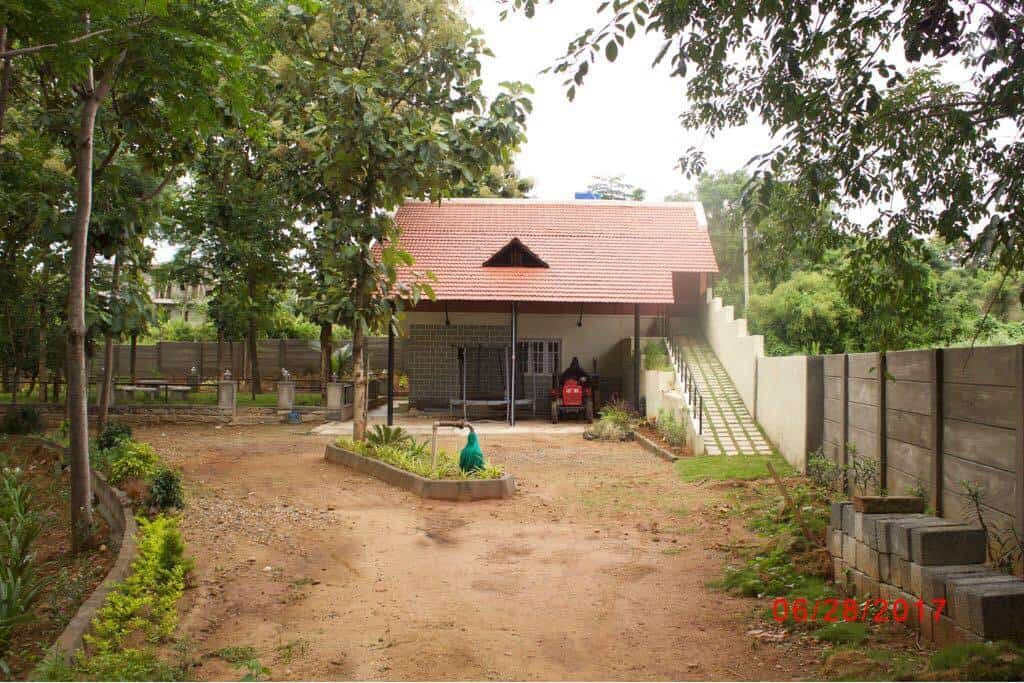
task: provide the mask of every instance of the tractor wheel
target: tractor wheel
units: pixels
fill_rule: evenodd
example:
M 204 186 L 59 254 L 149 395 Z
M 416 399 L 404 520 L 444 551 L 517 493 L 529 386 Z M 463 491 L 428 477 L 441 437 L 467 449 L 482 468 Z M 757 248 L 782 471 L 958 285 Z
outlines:
M 585 399 L 585 414 L 586 420 L 588 424 L 592 424 L 594 419 L 593 400 L 590 396 Z
M 559 412 L 557 400 L 552 400 L 551 405 L 551 421 L 553 425 L 558 423 Z

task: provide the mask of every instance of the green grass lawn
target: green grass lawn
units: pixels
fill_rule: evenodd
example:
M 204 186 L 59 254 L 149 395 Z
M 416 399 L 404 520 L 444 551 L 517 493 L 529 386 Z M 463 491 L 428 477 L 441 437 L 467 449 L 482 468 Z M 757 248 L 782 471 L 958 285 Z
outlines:
M 679 458 L 675 464 L 677 472 L 684 482 L 707 481 L 750 480 L 770 477 L 766 465 L 769 461 L 781 477 L 793 476 L 796 472 L 780 455 L 769 456 L 737 455 L 703 456 Z
M 217 404 L 217 394 L 213 391 L 191 392 L 186 399 L 172 394 L 169 401 L 165 401 L 163 392 L 159 396 L 145 397 L 138 395 L 129 400 L 117 396 L 116 405 L 147 406 L 159 407 L 164 405 L 179 406 L 213 406 Z M 277 392 L 258 393 L 254 399 L 249 392 L 239 392 L 237 402 L 238 407 L 277 407 Z M 318 392 L 296 393 L 295 406 L 319 406 L 324 404 Z M 18 404 L 38 404 L 38 393 L 34 393 L 30 396 L 21 392 L 18 397 Z M 0 392 L 0 403 L 11 403 L 12 394 Z M 89 390 L 89 405 L 98 403 L 95 390 Z M 64 395 L 62 391 L 62 403 Z

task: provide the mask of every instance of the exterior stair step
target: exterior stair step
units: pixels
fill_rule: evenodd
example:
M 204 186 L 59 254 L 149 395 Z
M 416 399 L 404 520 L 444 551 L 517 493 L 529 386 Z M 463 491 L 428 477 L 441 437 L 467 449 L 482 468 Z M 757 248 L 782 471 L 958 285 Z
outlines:
M 710 346 L 703 338 L 692 336 L 681 336 L 674 339 L 704 401 L 704 418 L 706 449 L 708 455 L 768 455 L 773 452 L 771 446 L 742 401 L 728 374 Z

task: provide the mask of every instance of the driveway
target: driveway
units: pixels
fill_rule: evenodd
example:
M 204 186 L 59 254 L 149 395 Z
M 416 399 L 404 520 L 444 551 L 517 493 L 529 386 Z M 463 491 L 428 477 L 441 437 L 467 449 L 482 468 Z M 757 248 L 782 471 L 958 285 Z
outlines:
M 744 533 L 741 520 L 716 514 L 724 494 L 720 487 L 681 483 L 671 466 L 631 444 L 588 443 L 577 433 L 492 434 L 481 438 L 485 455 L 518 477 L 520 491 L 511 500 L 468 503 L 429 502 L 322 459 L 327 436 L 311 434 L 302 426 L 188 427 L 139 428 L 138 433 L 184 470 L 191 497 L 183 525 L 197 573 L 182 616 L 180 633 L 202 663 L 194 674 L 203 679 L 239 678 L 244 674 L 212 654 L 225 646 L 252 646 L 274 679 L 784 679 L 806 676 L 813 654 L 803 661 L 767 645 L 752 646 L 751 602 L 708 589 L 705 584 L 718 576 L 726 554 L 715 549 Z M 440 445 L 455 451 L 464 437 L 445 435 Z

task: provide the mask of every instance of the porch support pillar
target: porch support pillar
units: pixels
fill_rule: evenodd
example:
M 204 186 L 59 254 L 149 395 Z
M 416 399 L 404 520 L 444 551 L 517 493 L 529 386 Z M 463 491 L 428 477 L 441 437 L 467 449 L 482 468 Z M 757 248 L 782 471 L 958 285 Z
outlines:
M 516 405 L 516 382 L 517 360 L 516 352 L 517 350 L 517 322 L 518 306 L 514 301 L 511 305 L 511 357 L 509 381 L 509 424 L 515 427 L 516 419 L 515 413 Z
M 394 404 L 394 352 L 395 340 L 393 319 L 388 321 L 387 360 L 387 385 L 386 389 L 387 405 L 386 423 L 389 427 L 393 425 L 394 417 L 393 402 Z
M 634 409 L 639 413 L 641 408 L 640 397 L 640 376 L 641 360 L 640 337 L 640 305 L 638 302 L 634 307 L 634 358 L 633 377 Z

